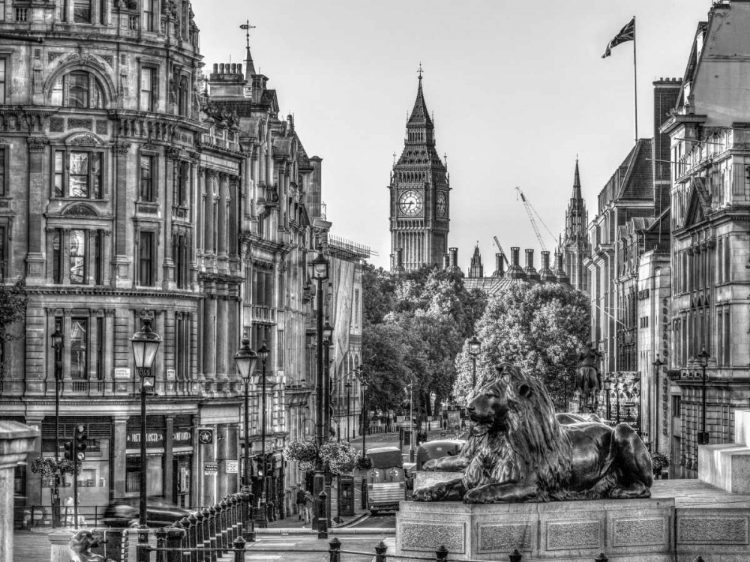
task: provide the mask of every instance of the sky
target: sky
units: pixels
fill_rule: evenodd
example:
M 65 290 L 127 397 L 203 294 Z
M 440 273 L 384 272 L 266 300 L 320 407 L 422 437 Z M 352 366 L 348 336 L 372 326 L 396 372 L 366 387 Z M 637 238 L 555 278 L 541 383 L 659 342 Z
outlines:
M 434 116 L 438 154 L 447 154 L 451 193 L 449 246 L 458 248 L 459 266 L 466 272 L 475 244 L 479 244 L 487 277 L 494 269 L 494 235 L 508 253 L 511 246 L 536 249 L 535 266 L 540 268 L 539 243 L 514 187 L 519 186 L 546 226 L 556 235 L 562 231 L 577 157 L 590 220 L 596 213 L 596 196 L 634 145 L 634 74 L 632 41 L 618 45 L 607 60 L 601 57 L 609 41 L 636 15 L 639 138 L 653 138 L 653 81 L 663 77 L 683 77 L 698 22 L 706 20 L 712 0 L 536 0 L 532 2 L 490 0 L 192 0 L 196 23 L 201 31 L 201 50 L 208 73 L 215 63 L 244 62 L 245 32 L 238 27 L 247 20 L 257 28 L 251 30 L 251 52 L 257 70 L 269 78 L 268 87 L 277 91 L 282 116 L 293 113 L 297 132 L 308 154 L 323 158 L 323 196 L 333 234 L 369 246 L 376 254 L 370 262 L 388 269 L 390 249 L 388 184 L 394 153 L 402 153 L 407 114 L 415 103 L 419 62 L 424 69 L 423 84 L 427 107 Z M 554 250 L 554 238 L 539 224 L 547 250 Z

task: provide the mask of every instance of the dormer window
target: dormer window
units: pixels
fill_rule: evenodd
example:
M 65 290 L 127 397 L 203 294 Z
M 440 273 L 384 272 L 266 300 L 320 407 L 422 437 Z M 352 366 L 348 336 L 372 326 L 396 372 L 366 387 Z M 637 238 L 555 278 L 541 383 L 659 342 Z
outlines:
M 51 105 L 79 108 L 90 108 L 99 109 L 103 108 L 104 102 L 104 98 L 103 91 L 97 79 L 89 73 L 84 71 L 74 71 L 59 78 L 54 85 L 52 91 L 50 99 Z

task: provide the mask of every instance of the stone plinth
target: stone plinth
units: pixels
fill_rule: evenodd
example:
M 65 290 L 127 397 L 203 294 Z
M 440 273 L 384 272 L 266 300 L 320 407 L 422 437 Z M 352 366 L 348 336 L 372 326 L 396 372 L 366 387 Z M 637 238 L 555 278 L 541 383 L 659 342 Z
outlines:
M 450 550 L 449 558 L 456 560 L 507 560 L 507 555 L 516 547 L 523 555 L 523 562 L 555 561 L 564 562 L 590 562 L 602 551 L 611 561 L 668 562 L 693 562 L 699 554 L 707 561 L 746 562 L 750 559 L 750 495 L 732 494 L 698 480 L 655 481 L 650 499 L 475 505 L 466 505 L 459 502 L 438 502 L 434 503 L 402 502 L 397 517 L 395 545 L 389 552 L 407 556 L 430 556 L 441 544 Z M 423 473 L 442 480 L 456 473 Z
M 580 560 L 590 562 L 602 551 L 612 559 L 618 556 L 637 556 L 640 561 L 669 562 L 672 543 L 674 499 L 666 499 L 605 500 L 582 502 L 565 502 L 471 505 L 455 502 L 424 503 L 402 502 L 397 519 L 396 555 L 416 555 L 435 551 L 442 544 L 450 551 L 450 558 L 458 560 L 503 560 L 515 547 L 524 555 L 524 562 L 535 560 Z
M 744 410 L 735 410 L 735 436 L 734 443 L 728 444 L 704 445 L 698 447 L 698 479 L 732 493 L 750 494 L 750 411 Z
M 27 453 L 33 449 L 34 440 L 38 437 L 38 431 L 18 422 L 0 420 L 0 561 L 13 561 L 13 528 L 14 518 L 13 514 L 14 502 L 14 470 L 16 465 L 26 460 Z

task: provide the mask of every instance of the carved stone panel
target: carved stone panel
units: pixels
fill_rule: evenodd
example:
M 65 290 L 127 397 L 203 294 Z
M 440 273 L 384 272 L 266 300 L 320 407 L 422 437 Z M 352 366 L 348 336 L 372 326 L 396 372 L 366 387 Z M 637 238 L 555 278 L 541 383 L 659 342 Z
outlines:
M 664 518 L 645 518 L 643 519 L 618 519 L 614 521 L 612 544 L 616 547 L 663 545 L 667 543 L 669 534 L 666 526 L 669 521 Z
M 547 550 L 559 550 L 582 549 L 601 548 L 601 523 L 598 521 L 547 521 L 545 534 Z
M 416 550 L 434 552 L 438 546 L 443 545 L 452 553 L 465 553 L 465 524 L 413 523 L 402 524 L 401 531 L 401 550 Z
M 536 533 L 536 526 L 530 524 L 522 523 L 520 524 L 484 525 L 480 525 L 478 529 L 478 540 L 477 551 L 482 553 L 487 552 L 499 552 L 506 554 L 514 549 L 525 550 L 531 550 L 533 547 L 533 539 L 532 535 Z
M 714 516 L 704 517 L 691 517 L 682 515 L 678 520 L 677 542 L 684 544 L 726 544 L 745 545 L 750 543 L 748 533 L 748 517 L 734 517 L 728 516 L 718 517 Z

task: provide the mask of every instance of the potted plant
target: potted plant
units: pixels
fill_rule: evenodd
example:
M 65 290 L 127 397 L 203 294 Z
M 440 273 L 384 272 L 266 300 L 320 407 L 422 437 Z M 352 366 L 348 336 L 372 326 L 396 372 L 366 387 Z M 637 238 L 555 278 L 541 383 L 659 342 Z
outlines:
M 659 476 L 661 475 L 663 470 L 669 467 L 670 463 L 668 457 L 664 454 L 660 452 L 655 452 L 651 457 L 652 462 L 652 466 L 654 475 Z

